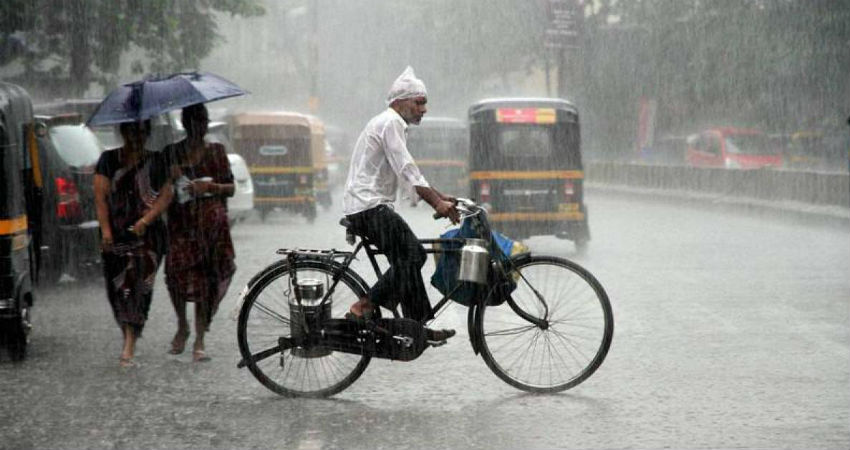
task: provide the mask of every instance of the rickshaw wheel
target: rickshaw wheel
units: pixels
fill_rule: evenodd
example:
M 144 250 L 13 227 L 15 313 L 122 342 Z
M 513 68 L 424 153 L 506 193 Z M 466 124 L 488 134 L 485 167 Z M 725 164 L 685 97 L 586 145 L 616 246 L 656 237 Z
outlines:
M 21 361 L 26 357 L 27 343 L 27 337 L 25 332 L 22 318 L 17 318 L 15 319 L 9 319 L 10 323 L 5 336 L 6 345 L 11 361 Z
M 317 216 L 317 213 L 315 205 L 311 206 L 313 207 L 308 207 L 304 212 L 305 217 L 308 223 L 310 224 L 314 223 Z
M 574 242 L 575 249 L 577 254 L 584 254 L 588 251 L 589 241 L 585 239 L 579 239 L 575 241 Z

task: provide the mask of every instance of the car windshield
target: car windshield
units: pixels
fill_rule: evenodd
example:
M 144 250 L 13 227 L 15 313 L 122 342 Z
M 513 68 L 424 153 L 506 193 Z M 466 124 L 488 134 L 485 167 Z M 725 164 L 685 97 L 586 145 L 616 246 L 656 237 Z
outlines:
M 102 146 L 100 142 L 92 131 L 83 125 L 58 125 L 50 128 L 50 138 L 59 155 L 66 164 L 73 167 L 81 167 L 93 165 L 96 163 L 102 151 Z
M 771 143 L 768 136 L 760 134 L 743 134 L 739 135 L 734 135 L 726 136 L 727 153 L 739 154 L 760 155 L 767 155 L 779 153 L 777 148 Z

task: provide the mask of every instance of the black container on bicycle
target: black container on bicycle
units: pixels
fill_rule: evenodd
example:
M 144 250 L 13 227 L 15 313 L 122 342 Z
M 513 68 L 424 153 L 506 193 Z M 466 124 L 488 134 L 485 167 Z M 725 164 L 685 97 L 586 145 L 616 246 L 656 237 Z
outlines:
M 350 265 L 361 251 L 365 252 L 377 275 L 381 272 L 375 258 L 379 254 L 360 236 L 353 251 L 319 250 L 279 250 L 285 257 L 264 269 L 251 280 L 242 295 L 237 331 L 242 362 L 262 384 L 277 393 L 290 396 L 325 397 L 342 391 L 362 375 L 372 357 L 411 361 L 425 350 L 423 324 L 404 318 L 381 318 L 380 309 L 372 321 L 356 321 L 343 319 L 347 306 L 365 295 L 369 286 Z M 566 259 L 527 253 L 510 257 L 502 254 L 494 242 L 485 210 L 469 200 L 459 199 L 458 208 L 472 224 L 482 242 L 470 242 L 471 266 L 481 267 L 481 252 L 471 248 L 482 247 L 487 254 L 486 277 L 482 278 L 468 267 L 467 271 L 434 307 L 438 311 L 449 303 L 455 291 L 473 281 L 477 287 L 468 314 L 469 337 L 474 350 L 494 373 L 512 386 L 531 392 L 557 392 L 574 387 L 585 380 L 599 368 L 608 352 L 613 334 L 613 317 L 608 297 L 600 283 L 585 269 Z M 422 244 L 440 245 L 430 253 L 447 252 L 446 244 L 463 244 L 455 239 L 421 239 Z

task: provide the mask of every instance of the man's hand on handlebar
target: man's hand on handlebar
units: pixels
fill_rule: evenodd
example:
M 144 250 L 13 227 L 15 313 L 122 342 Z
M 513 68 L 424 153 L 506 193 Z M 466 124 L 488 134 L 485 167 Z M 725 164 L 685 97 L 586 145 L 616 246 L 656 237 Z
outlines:
M 435 218 L 445 217 L 450 219 L 453 224 L 457 224 L 460 220 L 460 216 L 458 211 L 455 206 L 455 202 L 444 200 L 440 200 L 435 206 L 436 213 L 434 215 Z

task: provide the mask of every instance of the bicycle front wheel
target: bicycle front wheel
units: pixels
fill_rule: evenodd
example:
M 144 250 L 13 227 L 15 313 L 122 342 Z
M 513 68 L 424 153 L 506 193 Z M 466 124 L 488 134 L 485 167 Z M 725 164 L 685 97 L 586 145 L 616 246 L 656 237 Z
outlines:
M 300 329 L 300 314 L 310 314 L 297 304 L 292 283 L 293 267 L 287 263 L 280 262 L 270 266 L 257 276 L 246 295 L 239 315 L 237 333 L 240 352 L 250 371 L 264 386 L 281 395 L 305 397 L 325 397 L 338 393 L 353 383 L 364 371 L 370 360 L 370 355 L 345 353 L 321 348 L 303 348 L 297 347 L 276 352 L 281 337 L 289 338 Z M 350 305 L 366 295 L 365 288 L 356 276 L 346 269 L 334 291 L 330 300 L 328 318 L 340 320 L 348 310 Z M 325 287 L 321 292 L 327 292 L 335 274 L 339 269 L 339 264 L 316 260 L 299 260 L 295 265 L 298 283 L 308 281 Z
M 543 256 L 530 256 L 516 262 L 510 275 L 518 283 L 509 300 L 498 305 L 488 305 L 478 308 L 476 322 L 482 356 L 489 368 L 505 382 L 522 390 L 541 393 L 562 391 L 574 387 L 589 377 L 602 364 L 611 344 L 613 332 L 613 316 L 608 296 L 599 282 L 584 268 L 566 259 Z M 539 324 L 532 323 L 527 317 L 547 319 Z M 523 318 L 517 310 L 524 312 L 528 316 Z

